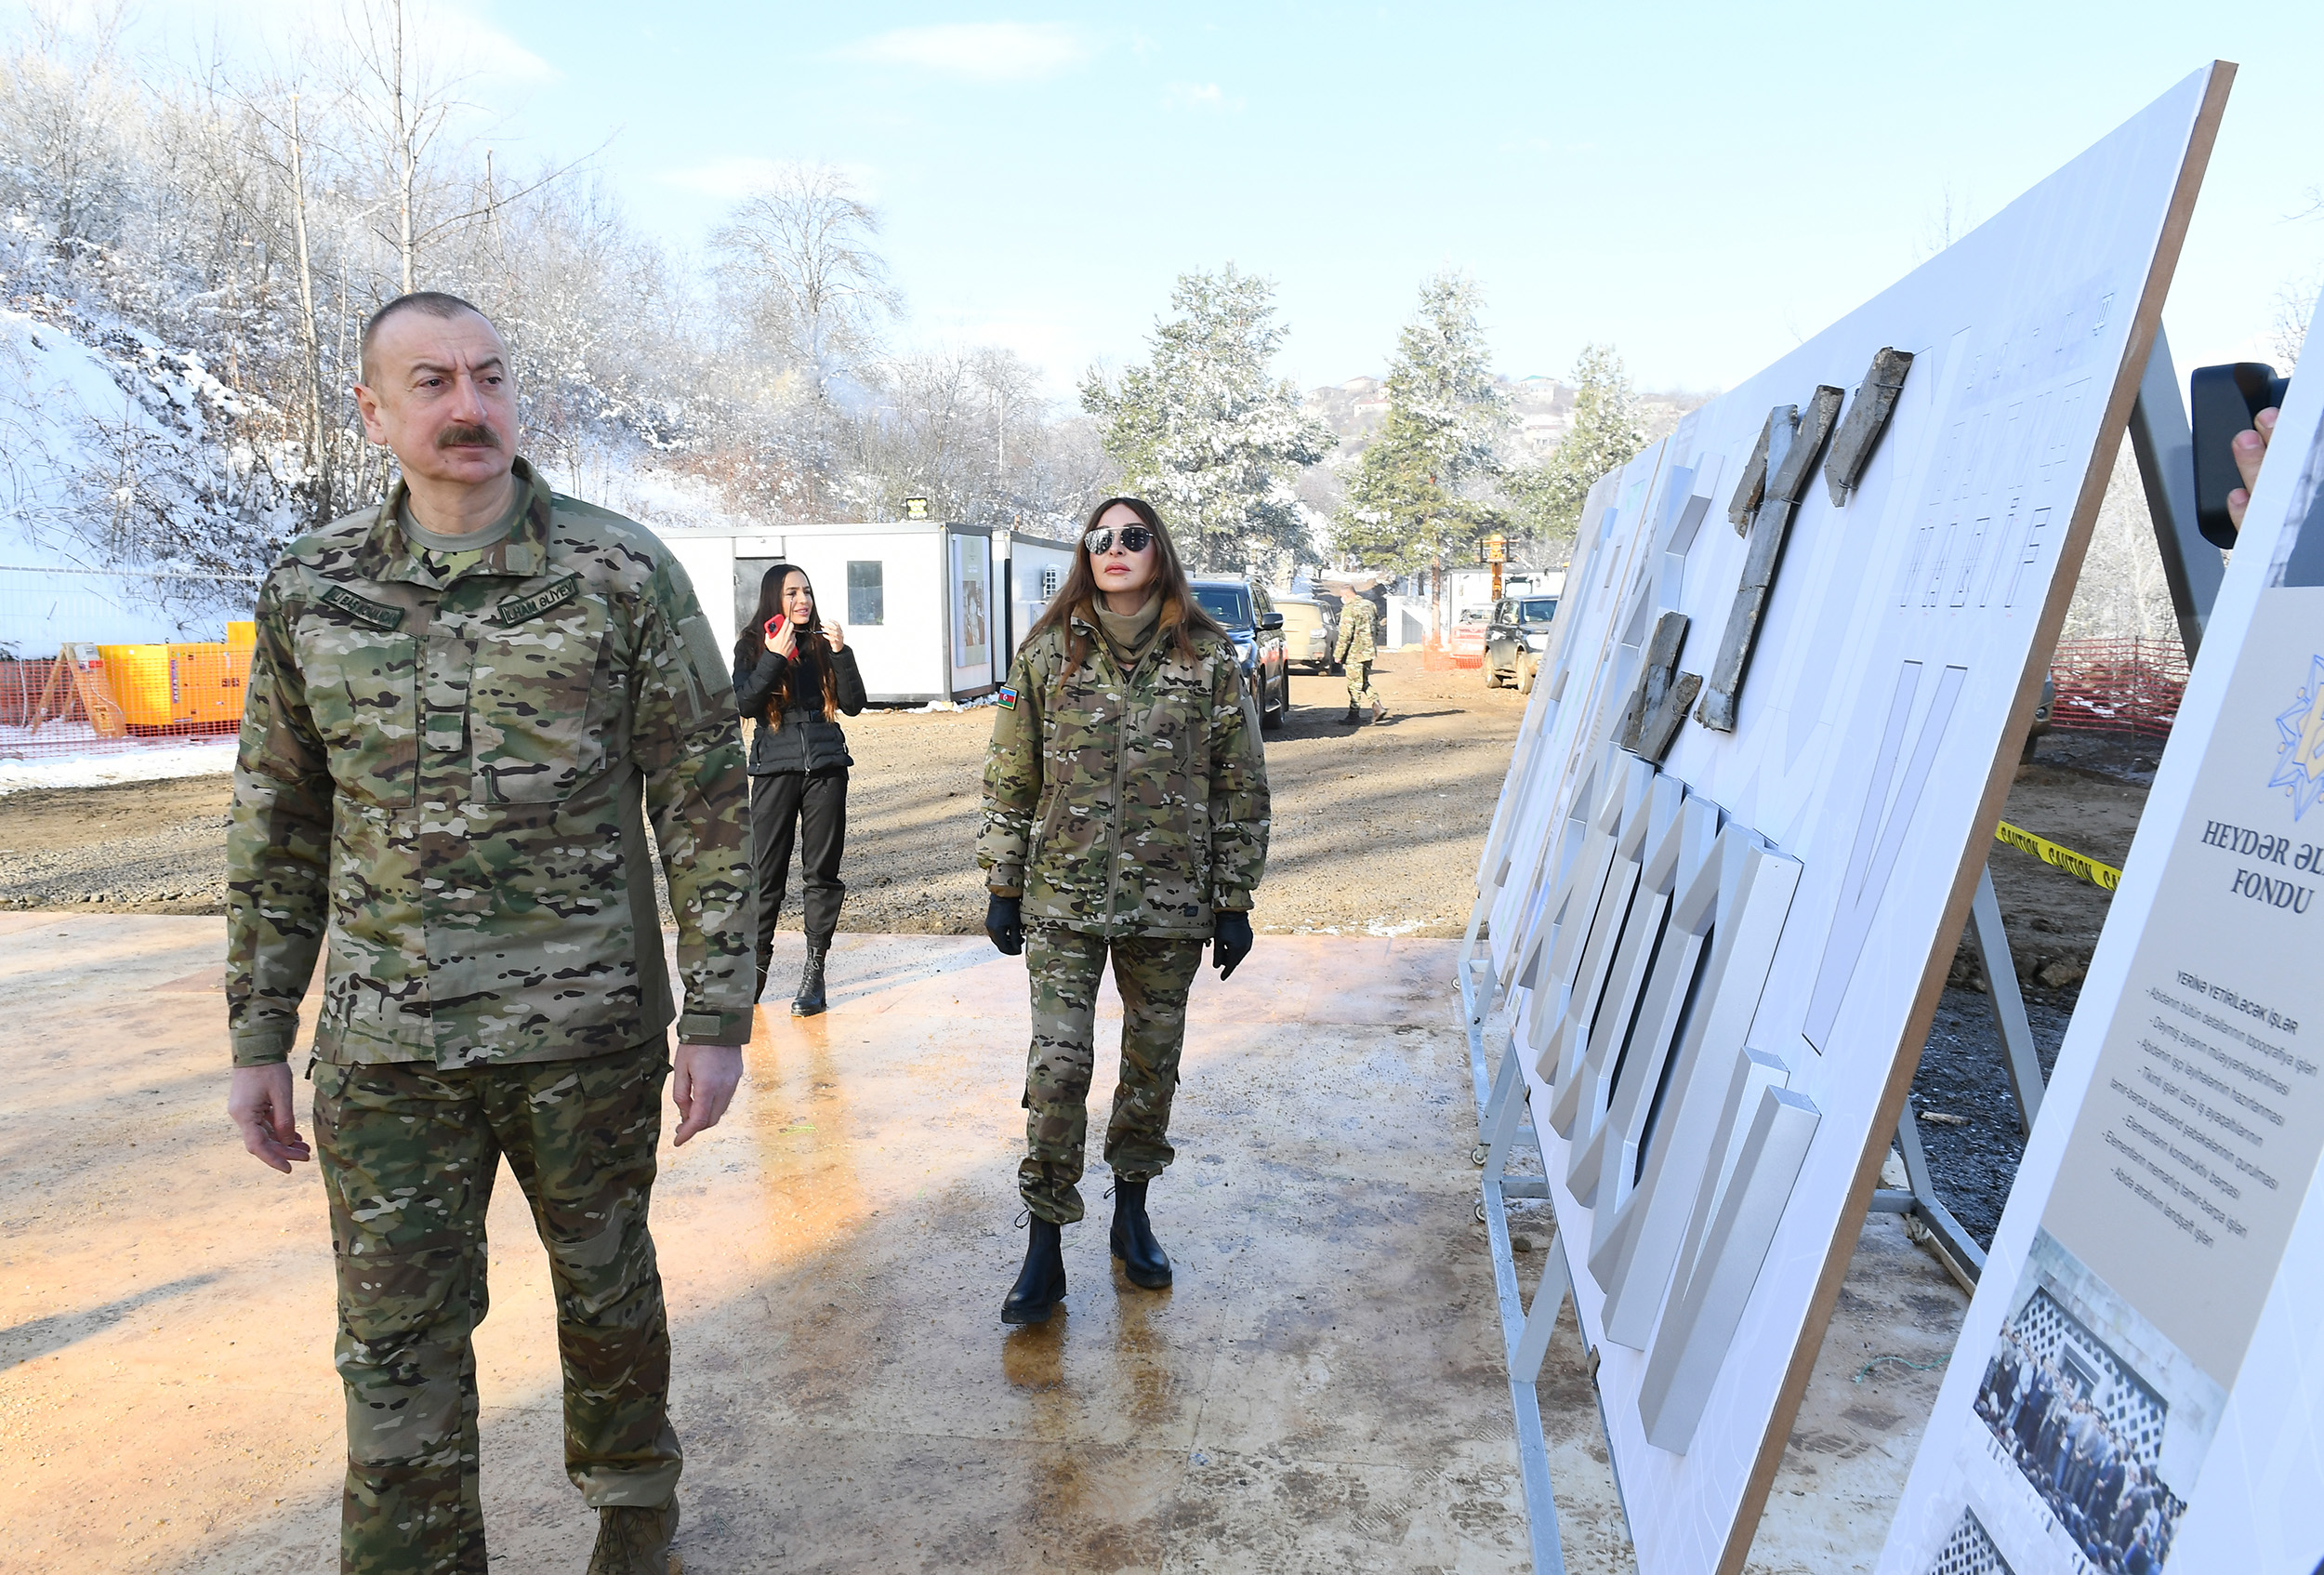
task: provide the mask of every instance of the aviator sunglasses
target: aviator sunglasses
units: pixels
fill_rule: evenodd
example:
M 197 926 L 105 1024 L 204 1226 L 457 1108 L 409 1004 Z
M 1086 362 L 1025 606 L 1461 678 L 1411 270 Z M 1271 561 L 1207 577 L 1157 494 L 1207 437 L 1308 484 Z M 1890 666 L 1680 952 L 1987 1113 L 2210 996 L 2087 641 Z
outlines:
M 1120 528 L 1119 535 L 1124 550 L 1133 553 L 1143 552 L 1154 541 L 1154 533 L 1145 526 L 1134 524 Z M 1116 533 L 1113 527 L 1092 529 L 1085 534 L 1084 544 L 1092 556 L 1103 555 L 1111 549 Z

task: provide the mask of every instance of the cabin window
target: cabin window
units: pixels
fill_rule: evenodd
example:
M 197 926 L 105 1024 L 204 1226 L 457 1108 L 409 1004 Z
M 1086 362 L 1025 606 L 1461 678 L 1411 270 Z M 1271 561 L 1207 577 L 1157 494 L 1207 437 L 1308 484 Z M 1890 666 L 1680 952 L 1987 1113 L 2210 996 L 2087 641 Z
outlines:
M 846 564 L 849 621 L 852 626 L 876 626 L 884 624 L 884 564 L 878 561 L 850 561 Z

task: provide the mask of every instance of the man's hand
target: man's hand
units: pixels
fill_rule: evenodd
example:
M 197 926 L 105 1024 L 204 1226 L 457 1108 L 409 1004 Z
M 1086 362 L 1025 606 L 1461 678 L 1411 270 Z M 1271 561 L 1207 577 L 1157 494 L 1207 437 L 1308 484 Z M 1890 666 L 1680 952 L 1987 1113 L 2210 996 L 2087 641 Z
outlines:
M 682 1119 L 672 1141 L 681 1146 L 696 1134 L 717 1125 L 728 1109 L 744 1071 L 740 1046 L 680 1044 L 675 1054 L 672 1095 Z
M 2251 488 L 2255 486 L 2259 470 L 2279 415 L 2279 410 L 2269 408 L 2255 416 L 2253 430 L 2239 434 L 2232 443 L 2233 456 L 2245 486 L 2232 490 L 2227 496 L 2226 508 L 2231 523 L 2239 532 L 2250 501 Z
M 1214 914 L 1213 961 L 1224 981 L 1252 950 L 1254 940 L 1248 912 L 1235 910 L 1221 910 Z
M 836 654 L 845 648 L 845 639 L 843 628 L 835 622 L 822 624 L 822 631 L 830 651 Z
M 293 1104 L 294 1080 L 287 1064 L 232 1067 L 228 1111 L 242 1134 L 247 1151 L 279 1172 L 289 1173 L 294 1163 L 310 1160 L 310 1147 L 298 1133 Z

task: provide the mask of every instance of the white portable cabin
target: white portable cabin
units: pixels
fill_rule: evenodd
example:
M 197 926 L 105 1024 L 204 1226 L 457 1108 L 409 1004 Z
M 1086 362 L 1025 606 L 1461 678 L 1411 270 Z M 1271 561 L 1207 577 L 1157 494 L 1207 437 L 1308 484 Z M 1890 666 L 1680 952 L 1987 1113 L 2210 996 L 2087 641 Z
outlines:
M 868 699 L 875 703 L 962 702 L 993 691 L 1004 677 L 1015 642 L 1043 603 L 1024 604 L 1052 560 L 1070 566 L 1071 548 L 979 525 L 916 521 L 796 524 L 763 531 L 657 530 L 687 573 L 721 646 L 729 649 L 757 605 L 763 574 L 780 561 L 803 569 L 815 588 L 820 616 L 841 624 L 857 658 Z M 1028 570 L 1010 576 L 1012 546 L 1025 550 Z

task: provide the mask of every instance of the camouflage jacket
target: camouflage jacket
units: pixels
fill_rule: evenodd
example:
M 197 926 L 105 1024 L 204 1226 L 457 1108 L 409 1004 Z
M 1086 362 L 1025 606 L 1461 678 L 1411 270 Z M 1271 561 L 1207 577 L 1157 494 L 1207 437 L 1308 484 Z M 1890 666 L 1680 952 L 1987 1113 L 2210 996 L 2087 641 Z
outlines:
M 1055 626 L 1027 640 L 1013 662 L 988 751 L 978 859 L 995 891 L 1023 893 L 1024 918 L 1097 933 L 1208 936 L 1214 909 L 1248 910 L 1264 866 L 1271 804 L 1258 723 L 1231 644 L 1208 631 L 1195 634 L 1196 658 L 1189 664 L 1165 629 L 1125 674 L 1091 619 L 1076 614 L 1070 624 L 1089 650 L 1077 668 L 1068 672 L 1069 632 Z
M 1333 660 L 1337 662 L 1364 662 L 1375 659 L 1376 648 L 1373 605 L 1367 600 L 1358 598 L 1344 602 L 1341 610 Z
M 293 543 L 261 586 L 228 840 L 230 1032 L 237 1065 L 284 1061 L 326 932 L 330 946 L 314 1052 L 329 1063 L 430 1062 L 442 1066 L 583 1056 L 640 1043 L 663 1032 L 674 1015 L 643 816 L 649 814 L 667 875 L 686 998 L 682 1040 L 735 1044 L 747 1039 L 753 977 L 746 775 L 726 664 L 684 574 L 657 537 L 624 518 L 554 494 L 519 459 L 529 500 L 508 536 L 442 583 L 397 523 L 401 485 L 383 507 L 342 519 Z

